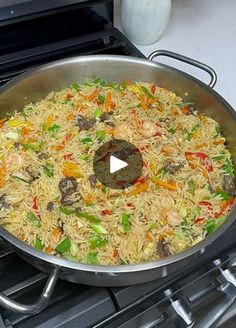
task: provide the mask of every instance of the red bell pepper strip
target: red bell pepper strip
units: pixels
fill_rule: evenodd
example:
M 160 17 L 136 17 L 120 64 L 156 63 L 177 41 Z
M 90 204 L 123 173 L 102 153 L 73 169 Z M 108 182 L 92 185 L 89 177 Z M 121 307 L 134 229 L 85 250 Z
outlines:
M 68 153 L 68 154 L 63 155 L 63 159 L 67 161 L 70 160 L 74 159 L 73 158 L 73 154 L 72 153 Z
M 205 218 L 203 217 L 197 217 L 194 221 L 195 224 L 199 224 L 203 222 Z
M 211 160 L 208 155 L 204 154 L 206 153 L 198 152 L 191 152 L 187 151 L 189 152 L 185 152 L 185 156 L 188 161 L 190 161 L 194 159 L 195 158 L 200 158 L 204 167 L 208 172 L 212 172 L 213 170 L 213 168 Z
M 132 208 L 130 209 L 135 209 L 135 207 L 133 203 L 129 202 L 127 203 L 127 207 Z
M 40 213 L 37 202 L 37 197 L 36 194 L 33 198 L 32 209 L 33 209 L 35 214 L 37 215 L 40 220 L 41 218 Z
M 207 207 L 209 210 L 213 210 L 213 207 L 211 203 L 206 201 L 201 201 L 200 203 L 199 201 L 199 206 L 203 207 Z
M 33 199 L 32 208 L 37 211 L 38 211 L 37 198 L 37 196 L 34 196 Z
M 224 215 L 225 213 L 226 212 L 231 208 L 234 202 L 234 198 L 230 198 L 232 199 L 229 199 L 224 202 L 223 201 L 223 206 L 222 206 L 220 211 L 219 212 L 215 214 L 215 218 L 219 218 L 219 217 Z
M 101 211 L 101 214 L 105 216 L 108 215 L 112 215 L 112 211 L 108 210 L 109 209 L 105 209 Z

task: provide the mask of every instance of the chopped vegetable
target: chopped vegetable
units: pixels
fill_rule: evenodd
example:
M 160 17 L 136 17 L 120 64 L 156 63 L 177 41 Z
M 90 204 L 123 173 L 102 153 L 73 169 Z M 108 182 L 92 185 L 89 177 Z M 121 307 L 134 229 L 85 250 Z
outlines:
M 96 232 L 100 234 L 102 234 L 107 235 L 108 233 L 108 232 L 105 228 L 100 225 L 95 224 L 91 224 L 91 228 Z
M 92 252 L 88 253 L 87 258 L 87 263 L 90 264 L 100 264 L 98 259 L 97 257 L 97 253 L 90 253 Z
M 48 128 L 48 131 L 52 132 L 54 134 L 58 132 L 60 128 L 60 125 L 56 124 L 53 124 L 52 126 Z
M 100 223 L 101 221 L 98 217 L 91 215 L 86 212 L 82 212 L 82 211 L 80 212 L 76 212 L 76 216 L 79 217 L 85 218 L 87 220 L 91 223 Z
M 99 141 L 101 142 L 105 140 L 106 136 L 106 132 L 103 130 L 98 130 L 97 132 L 96 130 L 96 135 Z
M 101 214 L 105 216 L 108 215 L 112 215 L 112 211 L 108 210 L 109 209 L 105 209 L 101 211 Z
M 103 95 L 99 95 L 98 98 L 99 103 L 103 105 L 105 102 L 105 96 Z
M 144 182 L 144 183 L 139 185 L 129 192 L 128 194 L 134 196 L 141 193 L 145 192 L 148 188 L 149 185 L 148 182 Z
M 16 179 L 26 183 L 29 183 L 29 179 L 23 174 L 19 172 L 16 173 L 11 176 L 13 179 Z
M 90 137 L 86 137 L 82 139 L 81 140 L 81 144 L 88 145 L 88 144 L 92 144 L 93 142 L 93 141 Z
M 97 120 L 102 114 L 102 111 L 99 107 L 97 110 L 96 108 L 94 115 Z
M 220 225 L 224 222 L 226 218 L 225 216 L 222 216 L 218 218 L 216 219 L 218 220 L 214 219 L 210 219 L 207 221 L 205 229 L 206 229 L 206 234 L 207 236 L 210 235 L 218 229 Z
M 64 164 L 64 168 L 63 173 L 66 177 L 70 177 L 79 178 L 83 176 L 83 175 L 79 166 L 75 163 L 67 161 L 65 161 Z
M 167 171 L 166 167 L 162 167 L 162 168 L 158 170 L 157 174 L 162 177 L 167 173 Z
M 169 128 L 171 129 L 168 129 L 168 133 L 173 134 L 175 133 L 175 130 L 173 128 Z
M 215 218 L 218 218 L 226 213 L 232 206 L 234 202 L 234 198 L 231 198 L 223 202 L 223 204 L 220 211 L 219 212 L 215 214 Z
M 194 135 L 194 133 L 200 126 L 200 124 L 196 124 L 191 130 L 189 133 L 186 129 L 185 131 L 187 135 L 186 140 L 191 141 Z
M 166 182 L 157 178 L 158 177 L 150 177 L 150 180 L 155 184 L 160 187 L 162 187 L 169 190 L 174 191 L 178 190 L 177 189 L 177 186 L 175 184 L 168 182 Z
M 58 244 L 55 249 L 57 252 L 62 254 L 66 252 L 69 248 L 70 250 L 71 244 L 71 242 L 69 237 L 67 237 Z
M 81 88 L 79 84 L 75 83 L 74 82 L 71 86 L 71 88 L 73 88 L 76 92 L 77 90 L 77 92 L 81 90 Z
M 94 90 L 91 94 L 87 96 L 87 99 L 90 101 L 92 101 L 97 98 L 100 92 L 100 89 L 98 88 Z
M 224 170 L 226 174 L 233 177 L 234 175 L 234 168 L 232 163 L 230 159 L 226 159 L 226 162 L 224 166 L 223 167 Z
M 38 207 L 38 203 L 37 196 L 36 194 L 33 198 L 32 208 L 37 211 L 39 210 Z
M 5 137 L 12 140 L 17 141 L 19 140 L 19 134 L 16 132 L 13 131 L 5 133 Z
M 36 235 L 36 239 L 35 242 L 34 247 L 39 250 L 43 250 L 44 246 L 42 243 L 41 239 L 37 236 Z
M 31 212 L 28 212 L 26 216 L 28 220 L 32 222 L 34 226 L 39 227 L 41 227 L 41 224 L 39 218 L 34 212 L 30 211 Z
M 71 242 L 70 251 L 71 255 L 75 257 L 77 253 L 78 249 L 78 247 L 76 243 L 72 241 Z
M 146 87 L 142 86 L 141 87 L 142 90 L 149 98 L 154 99 L 155 99 L 155 97 Z
M 213 207 L 211 203 L 207 201 L 200 201 L 199 204 L 199 206 L 203 207 L 207 207 L 209 210 L 213 210 Z
M 130 220 L 130 214 L 126 213 L 123 213 L 121 217 L 122 221 L 122 225 L 124 230 L 126 233 L 130 231 L 131 227 Z
M 38 152 L 41 150 L 43 144 L 41 141 L 40 143 L 32 144 L 21 144 L 22 147 L 26 150 L 32 150 Z
M 225 158 L 225 155 L 218 155 L 220 156 L 216 156 L 212 157 L 212 160 L 215 161 L 221 160 Z
M 67 207 L 61 206 L 59 206 L 59 211 L 66 215 L 71 215 L 75 213 L 75 209 Z
M 195 195 L 195 191 L 196 187 L 195 189 L 195 184 L 193 180 L 189 180 L 188 183 L 188 191 L 193 195 Z
M 219 196 L 222 200 L 228 200 L 232 198 L 227 192 L 223 191 L 218 191 L 213 194 L 217 197 Z
M 47 162 L 45 166 L 43 166 L 43 167 L 45 175 L 50 178 L 54 176 L 54 168 L 52 164 L 48 163 Z
M 91 248 L 101 247 L 105 246 L 108 242 L 107 240 L 98 236 L 93 236 L 95 237 L 90 238 L 89 243 Z
M 213 170 L 213 168 L 210 157 L 204 153 L 200 152 L 191 152 L 187 151 L 189 152 L 185 152 L 185 156 L 187 160 L 191 162 L 192 161 L 196 158 L 198 158 L 202 160 L 202 162 L 201 160 L 203 166 L 207 171 L 208 172 L 212 172 Z
M 108 92 L 105 98 L 104 107 L 106 112 L 108 112 L 111 106 L 111 92 Z

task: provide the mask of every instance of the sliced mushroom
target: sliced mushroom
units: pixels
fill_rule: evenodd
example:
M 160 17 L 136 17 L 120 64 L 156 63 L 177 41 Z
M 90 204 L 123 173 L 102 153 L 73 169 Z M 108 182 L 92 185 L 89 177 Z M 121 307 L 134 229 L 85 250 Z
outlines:
M 93 118 L 85 118 L 84 116 L 80 115 L 78 115 L 77 118 L 77 125 L 81 131 L 84 130 L 88 130 L 93 127 L 93 126 L 96 122 L 97 121 Z
M 47 211 L 51 212 L 52 210 L 53 212 L 54 207 L 54 203 L 52 202 L 48 202 L 47 207 L 46 206 Z
M 112 111 L 108 112 L 106 112 L 102 113 L 102 114 L 99 119 L 100 119 L 101 122 L 105 122 L 108 125 L 112 127 L 116 126 L 115 125 L 114 121 L 113 120 L 113 116 L 114 112 Z
M 25 171 L 29 177 L 29 182 L 32 182 L 40 177 L 40 176 L 39 172 L 36 171 L 32 164 L 29 164 L 29 165 L 25 167 Z
M 46 159 L 50 156 L 48 154 L 41 152 L 39 153 L 38 154 L 38 158 L 41 160 Z
M 90 175 L 88 178 L 88 180 L 90 184 L 91 187 L 94 188 L 96 187 L 97 179 L 95 175 Z
M 4 209 L 6 209 L 10 207 L 10 205 L 7 201 L 6 198 L 7 196 L 5 192 L 4 194 L 0 196 L 0 209 L 6 208 Z
M 167 257 L 171 255 L 172 255 L 170 251 L 168 243 L 164 243 L 166 242 L 162 239 L 161 239 L 157 242 L 156 251 L 157 249 L 157 253 L 160 257 L 161 258 Z
M 236 188 L 234 180 L 234 178 L 228 175 L 224 175 L 223 180 L 223 188 L 225 192 L 226 192 L 233 197 L 235 196 Z
M 78 186 L 76 179 L 73 177 L 69 177 L 61 179 L 58 186 L 59 186 L 59 189 L 62 194 L 70 193 L 72 192 L 76 192 L 77 188 L 77 184 Z
M 172 173 L 174 173 L 180 169 L 185 165 L 185 162 L 183 161 L 174 163 L 169 162 L 163 167 L 165 168 L 167 172 Z
M 77 188 L 78 184 L 75 178 L 73 177 L 69 177 L 67 178 L 63 178 L 59 183 L 59 189 L 61 193 L 61 204 L 65 206 L 71 205 L 77 202 L 80 197 L 80 194 L 81 193 L 77 192 Z

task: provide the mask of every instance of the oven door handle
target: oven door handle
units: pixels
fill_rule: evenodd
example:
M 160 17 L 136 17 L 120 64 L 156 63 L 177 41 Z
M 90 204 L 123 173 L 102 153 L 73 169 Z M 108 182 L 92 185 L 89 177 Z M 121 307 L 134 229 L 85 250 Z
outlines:
M 47 305 L 50 299 L 55 287 L 57 281 L 59 277 L 60 271 L 59 267 L 55 267 L 49 276 L 45 286 L 39 298 L 35 303 L 30 305 L 22 304 L 11 299 L 2 293 L 0 293 L 0 306 L 1 306 L 12 311 L 20 313 L 26 315 L 32 315 L 37 313 L 44 309 Z
M 152 52 L 148 57 L 149 60 L 153 60 L 156 57 L 160 56 L 164 56 L 172 58 L 186 63 L 196 67 L 203 70 L 209 74 L 210 76 L 210 80 L 209 87 L 213 88 L 215 85 L 217 81 L 217 75 L 214 69 L 210 67 L 210 66 L 203 63 L 194 59 L 181 55 L 177 53 L 165 50 L 159 50 Z

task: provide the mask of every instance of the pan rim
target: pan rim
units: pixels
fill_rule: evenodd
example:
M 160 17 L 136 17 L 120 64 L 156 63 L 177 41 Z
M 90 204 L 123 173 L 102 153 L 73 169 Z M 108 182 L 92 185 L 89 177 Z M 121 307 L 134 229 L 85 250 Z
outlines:
M 200 242 L 184 251 L 171 256 L 153 261 L 136 264 L 114 265 L 91 265 L 60 258 L 37 250 L 31 246 L 21 241 L 0 225 L 0 236 L 20 251 L 42 260 L 52 265 L 67 269 L 71 269 L 89 272 L 116 274 L 132 272 L 141 272 L 164 267 L 165 266 L 182 260 L 200 251 L 204 252 L 205 248 L 215 240 L 228 229 L 231 224 L 236 220 L 236 204 L 234 204 L 231 213 L 222 226 L 215 232 Z M 176 74 L 179 74 L 191 80 L 211 94 L 219 101 L 232 116 L 235 121 L 236 119 L 236 113 L 230 104 L 217 92 L 196 78 L 182 71 L 170 66 L 154 62 L 146 59 L 127 56 L 113 55 L 87 55 L 85 56 L 80 56 L 72 57 L 55 61 L 30 69 L 26 72 L 12 79 L 0 88 L 0 97 L 6 91 L 22 81 L 40 72 L 54 67 L 77 62 L 102 61 L 112 61 L 133 63 L 137 63 L 155 68 L 159 68 L 172 71 Z

